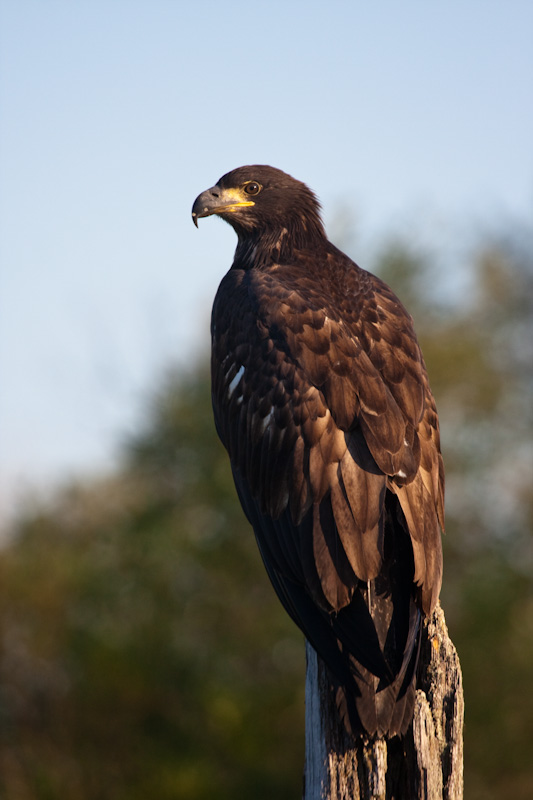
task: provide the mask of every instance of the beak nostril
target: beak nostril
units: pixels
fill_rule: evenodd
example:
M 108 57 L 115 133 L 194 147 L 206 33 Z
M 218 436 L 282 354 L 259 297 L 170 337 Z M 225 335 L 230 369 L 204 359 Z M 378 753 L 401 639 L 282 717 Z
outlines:
M 211 193 L 213 197 L 217 198 L 219 197 L 219 193 L 218 192 L 212 191 Z

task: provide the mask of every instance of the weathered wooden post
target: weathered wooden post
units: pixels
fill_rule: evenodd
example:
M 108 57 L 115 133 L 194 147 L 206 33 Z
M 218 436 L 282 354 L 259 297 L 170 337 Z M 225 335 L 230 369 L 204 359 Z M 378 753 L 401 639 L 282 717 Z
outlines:
M 311 646 L 307 644 L 306 712 L 306 755 L 304 800 L 463 800 L 463 724 L 464 708 L 461 670 L 456 650 L 449 637 L 442 609 L 438 606 L 423 626 L 415 708 L 413 722 L 405 738 L 394 737 L 390 740 L 379 738 L 349 738 L 340 722 L 324 665 Z

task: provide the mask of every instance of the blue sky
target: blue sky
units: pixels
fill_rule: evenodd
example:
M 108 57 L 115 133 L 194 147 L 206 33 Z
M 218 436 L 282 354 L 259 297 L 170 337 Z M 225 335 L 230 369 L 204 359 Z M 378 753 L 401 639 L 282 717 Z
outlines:
M 360 264 L 371 268 L 369 243 L 397 226 L 445 244 L 446 236 L 490 227 L 508 219 L 531 220 L 533 205 L 533 5 L 529 0 L 440 2 L 299 1 L 182 3 L 176 0 L 2 0 L 0 7 L 0 438 L 0 509 L 10 507 L 29 486 L 45 487 L 68 477 L 112 468 L 118 443 L 136 428 L 144 403 L 169 363 L 189 363 L 208 347 L 209 306 L 221 276 L 230 265 L 235 243 L 233 231 L 218 220 L 205 220 L 196 231 L 189 216 L 193 199 L 225 172 L 244 163 L 270 163 L 307 182 L 321 197 L 326 225 L 334 232 L 334 215 L 343 207 L 352 214 Z

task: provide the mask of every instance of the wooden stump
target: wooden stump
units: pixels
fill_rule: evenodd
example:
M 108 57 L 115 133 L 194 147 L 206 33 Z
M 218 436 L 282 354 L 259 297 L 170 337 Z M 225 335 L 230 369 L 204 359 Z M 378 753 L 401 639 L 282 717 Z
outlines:
M 463 800 L 463 725 L 464 707 L 461 670 L 456 650 L 449 638 L 443 611 L 438 605 L 433 614 L 423 625 L 416 697 L 413 724 L 404 738 L 351 738 L 345 731 L 339 719 L 326 668 L 311 646 L 307 643 L 306 712 L 306 755 L 304 800 Z

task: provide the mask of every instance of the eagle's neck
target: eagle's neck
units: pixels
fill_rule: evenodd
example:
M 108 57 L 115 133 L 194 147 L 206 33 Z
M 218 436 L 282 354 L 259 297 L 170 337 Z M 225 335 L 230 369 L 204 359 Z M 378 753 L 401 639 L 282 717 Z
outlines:
M 260 230 L 237 230 L 238 240 L 233 267 L 241 269 L 247 269 L 254 267 L 268 266 L 273 263 L 292 263 L 297 251 L 307 250 L 316 251 L 321 250 L 327 246 L 327 238 L 322 224 L 319 218 L 299 217 L 295 220 L 289 220 L 283 223 Z

